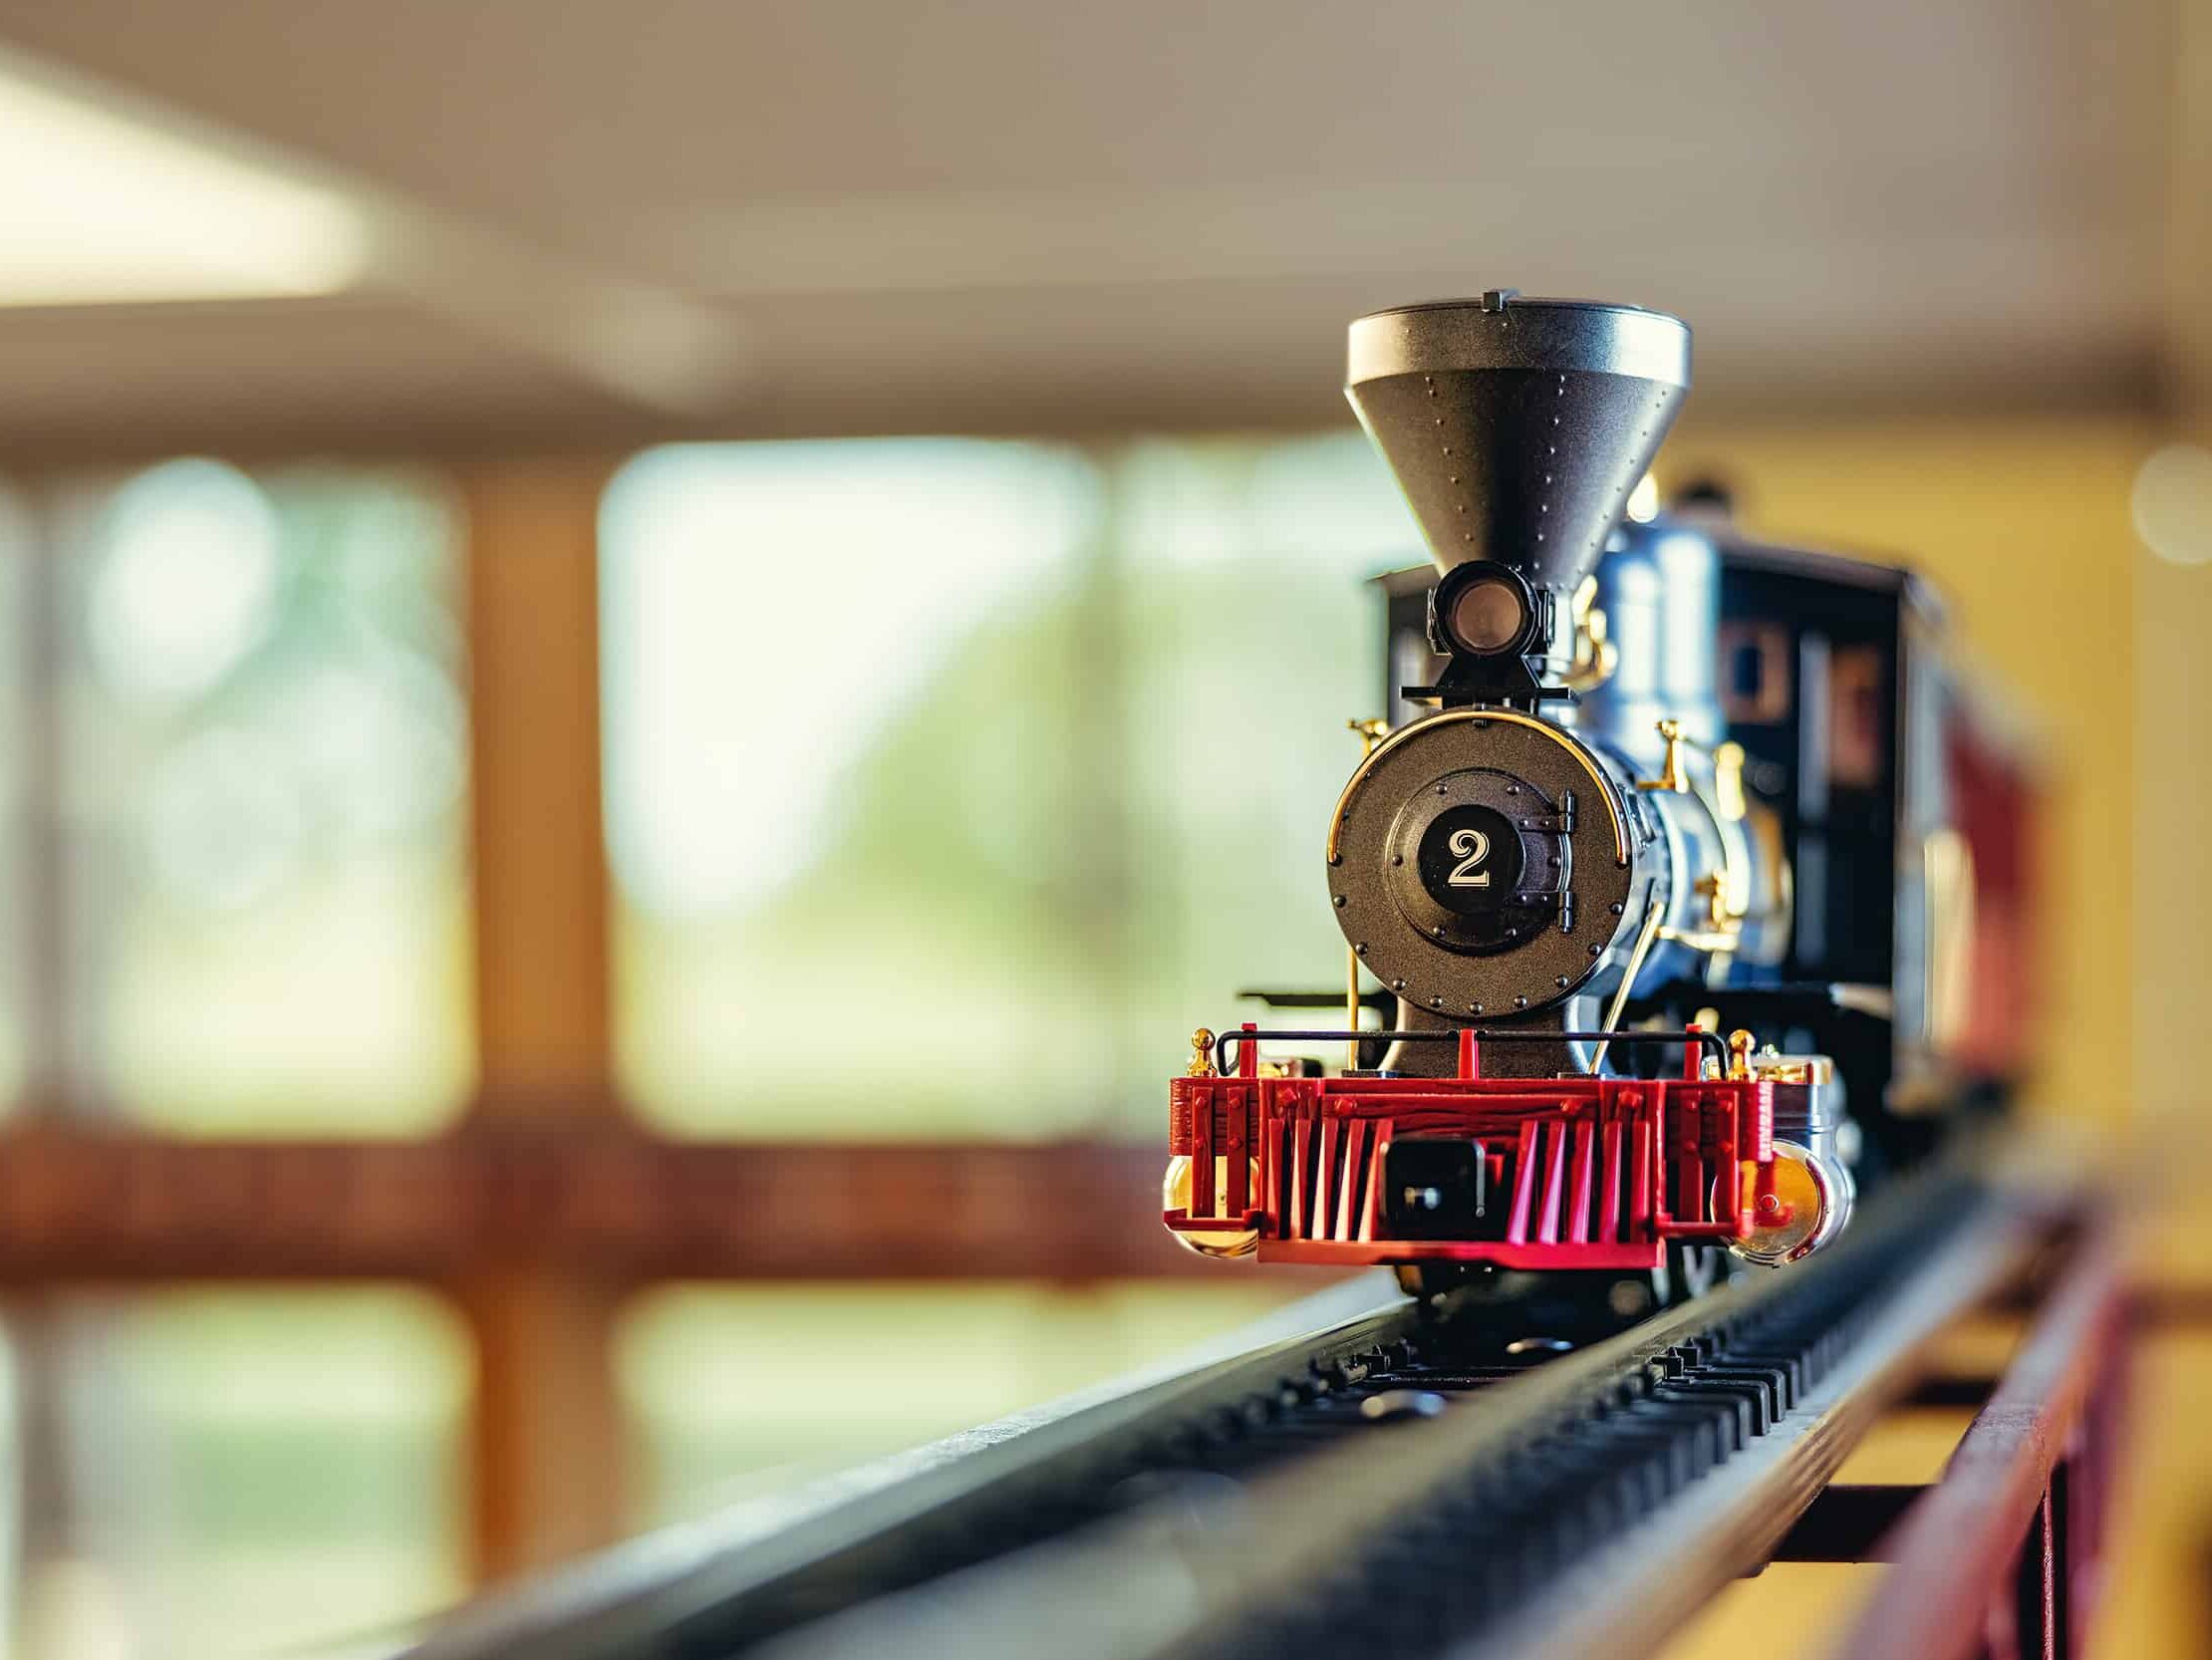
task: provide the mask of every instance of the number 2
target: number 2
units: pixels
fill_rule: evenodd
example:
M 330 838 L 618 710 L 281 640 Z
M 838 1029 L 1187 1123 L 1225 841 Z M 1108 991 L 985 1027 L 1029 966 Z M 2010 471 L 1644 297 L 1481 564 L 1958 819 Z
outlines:
M 1487 858 L 1491 841 L 1483 832 L 1468 827 L 1454 831 L 1449 840 L 1449 851 L 1462 860 L 1448 875 L 1448 885 L 1483 888 L 1491 886 L 1490 872 L 1477 869 Z

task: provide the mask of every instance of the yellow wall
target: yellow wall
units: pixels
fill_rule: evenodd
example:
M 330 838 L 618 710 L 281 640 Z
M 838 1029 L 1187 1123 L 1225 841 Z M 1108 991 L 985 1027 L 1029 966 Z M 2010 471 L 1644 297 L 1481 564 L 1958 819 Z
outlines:
M 2133 677 L 2138 719 L 2138 777 L 2132 817 L 2138 915 L 2135 1047 L 2144 1058 L 2136 1079 L 2146 1113 L 2157 1120 L 2157 1134 L 2188 1134 L 2204 1150 L 2212 1151 L 2203 1123 L 2212 1100 L 2194 1039 L 2212 1004 L 2212 881 L 2207 880 L 2208 832 L 2212 832 L 2212 563 L 2183 568 L 2144 556 L 2140 562 L 2136 596 Z M 2212 1244 L 2206 1245 L 2207 1276 L 2212 1278 Z
M 2087 1043 L 2049 1027 L 2035 1057 L 2035 1101 L 2054 1110 L 2113 1121 L 2129 1110 L 2134 927 L 2128 839 L 2138 751 L 2130 669 L 2138 560 L 2127 504 L 2134 470 L 2154 443 L 2145 420 L 2117 416 L 2047 419 L 1702 426 L 1690 417 L 1669 442 L 1661 463 L 1662 484 L 1711 473 L 1732 483 L 1747 528 L 1778 538 L 1902 559 L 1934 579 L 1946 595 L 1966 658 L 2005 705 L 2022 710 L 2050 758 L 2051 809 L 2042 833 L 2046 1012 L 2053 1021 L 2089 1023 L 2103 1035 Z
M 2212 567 L 2162 564 L 2135 543 L 2127 502 L 2136 467 L 2163 436 L 2148 419 L 2119 417 L 1685 428 L 1669 443 L 1661 474 L 1668 483 L 1709 470 L 1736 483 L 1745 522 L 1761 534 L 1905 557 L 1946 589 L 1968 655 L 2047 735 L 2054 798 L 2043 836 L 2048 1016 L 2035 1099 L 2051 1113 L 2135 1126 L 2126 1157 L 2149 1278 L 2167 1286 L 2212 1286 L 2212 1236 L 2196 1203 L 2212 1148 L 2212 1095 L 2194 1058 L 2197 1033 L 2212 1006 L 2212 887 L 2204 872 L 2212 790 Z M 2212 1543 L 2212 1424 L 2202 1407 L 2212 1366 L 2212 1328 L 2195 1326 L 2147 1340 L 2139 1357 L 2129 1453 L 2098 1628 L 2100 1653 L 2212 1654 L 2212 1604 L 2204 1593 L 2204 1561 Z M 1667 1650 L 1671 1660 L 1739 1652 L 1747 1630 L 1781 1654 L 1827 1655 L 1856 1603 L 1879 1587 L 1879 1569 L 1818 1565 L 1772 1571 L 1737 1588 Z

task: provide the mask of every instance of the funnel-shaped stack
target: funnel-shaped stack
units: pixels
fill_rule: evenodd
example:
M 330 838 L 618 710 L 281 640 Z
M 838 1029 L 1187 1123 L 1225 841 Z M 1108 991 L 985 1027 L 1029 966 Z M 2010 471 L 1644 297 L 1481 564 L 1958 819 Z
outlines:
M 1521 299 L 1507 291 L 1469 300 L 1404 307 L 1359 318 L 1350 328 L 1346 395 L 1397 477 L 1442 571 L 1476 559 L 1508 564 L 1538 589 L 1569 595 L 1593 564 L 1658 447 L 1690 383 L 1690 330 L 1674 317 L 1637 308 L 1570 301 Z

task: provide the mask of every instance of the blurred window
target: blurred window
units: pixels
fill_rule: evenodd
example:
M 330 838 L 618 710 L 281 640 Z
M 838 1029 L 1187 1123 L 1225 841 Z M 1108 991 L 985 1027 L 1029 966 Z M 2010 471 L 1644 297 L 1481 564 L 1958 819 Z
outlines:
M 1280 1305 L 1299 1289 L 1252 1278 L 1241 1283 L 1111 1281 L 1077 1288 L 1034 1283 L 837 1283 L 670 1286 L 645 1295 L 626 1317 L 616 1351 L 618 1377 L 641 1448 L 637 1522 L 641 1527 L 685 1520 L 735 1504 L 783 1495 L 821 1477 L 1040 1404 L 1207 1343 Z
M 602 522 L 608 825 L 617 895 L 617 1026 L 622 1081 L 653 1119 L 680 1132 L 798 1138 L 1152 1136 L 1189 1027 L 1232 1018 L 1240 985 L 1340 985 L 1343 947 L 1322 905 L 1314 843 L 1358 751 L 1344 720 L 1380 711 L 1379 622 L 1361 580 L 1416 556 L 1412 523 L 1361 438 L 1147 441 L 1092 452 L 1041 444 L 916 439 L 681 446 L 647 452 L 611 485 Z
M 1127 810 L 1123 822 L 1132 896 L 1111 993 L 1124 1012 L 1107 1128 L 1141 1140 L 1163 1132 L 1166 1077 L 1182 1068 L 1189 1030 L 1248 1018 L 1279 1024 L 1337 1025 L 1337 1012 L 1278 1015 L 1233 997 L 1240 988 L 1342 990 L 1346 947 L 1326 901 L 1322 844 L 1333 805 L 1361 752 L 1347 720 L 1383 715 L 1382 599 L 1367 579 L 1423 559 L 1415 526 L 1365 437 L 1354 432 L 1304 440 L 1142 442 L 1120 456 L 1117 526 L 1127 671 L 1120 693 Z
M 29 692 L 35 641 L 30 619 L 35 528 L 24 502 L 0 488 L 0 1116 L 20 1106 L 30 1074 L 26 1037 L 35 1017 L 30 1002 L 33 983 L 28 970 L 31 834 L 28 725 L 33 704 Z
M 274 1291 L 180 1290 L 41 1304 L 14 1322 L 7 1397 L 26 1500 L 13 1625 L 29 1655 L 191 1655 L 213 1660 L 288 1652 L 388 1654 L 395 1623 L 447 1605 L 466 1589 L 463 1429 L 471 1369 L 465 1331 L 439 1301 L 423 1292 L 379 1287 Z
M 809 1135 L 894 1135 L 918 1113 L 986 1133 L 1041 1135 L 1064 1129 L 1084 1046 L 1096 1041 L 1082 942 L 1052 929 L 1070 907 L 1067 821 L 1086 813 L 1093 759 L 1069 749 L 1082 667 L 1069 647 L 1097 524 L 1097 477 L 1080 455 L 1044 447 L 948 439 L 665 448 L 633 462 L 612 484 L 604 512 L 604 616 L 609 837 L 621 902 L 616 945 L 619 1065 L 627 1085 L 660 1117 L 682 1128 Z M 975 1101 L 970 1064 L 985 1052 L 1039 1076 L 1040 1092 L 1021 1103 Z
M 64 489 L 51 516 L 57 782 L 63 1052 L 52 1061 L 80 1097 L 169 1130 L 399 1134 L 432 1129 L 459 1107 L 473 1080 L 465 880 L 466 729 L 457 603 L 460 543 L 456 509 L 434 478 L 412 472 L 296 467 L 259 476 L 196 458 Z

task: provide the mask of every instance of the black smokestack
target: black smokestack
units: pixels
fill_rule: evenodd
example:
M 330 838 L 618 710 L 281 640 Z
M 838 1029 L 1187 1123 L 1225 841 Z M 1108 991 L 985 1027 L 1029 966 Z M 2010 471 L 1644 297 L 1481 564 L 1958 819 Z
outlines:
M 1443 572 L 1477 559 L 1507 564 L 1560 608 L 1593 565 L 1673 419 L 1690 381 L 1690 330 L 1673 316 L 1627 306 L 1520 297 L 1510 289 L 1471 299 L 1395 308 L 1360 318 L 1350 325 L 1346 394 L 1395 475 Z

